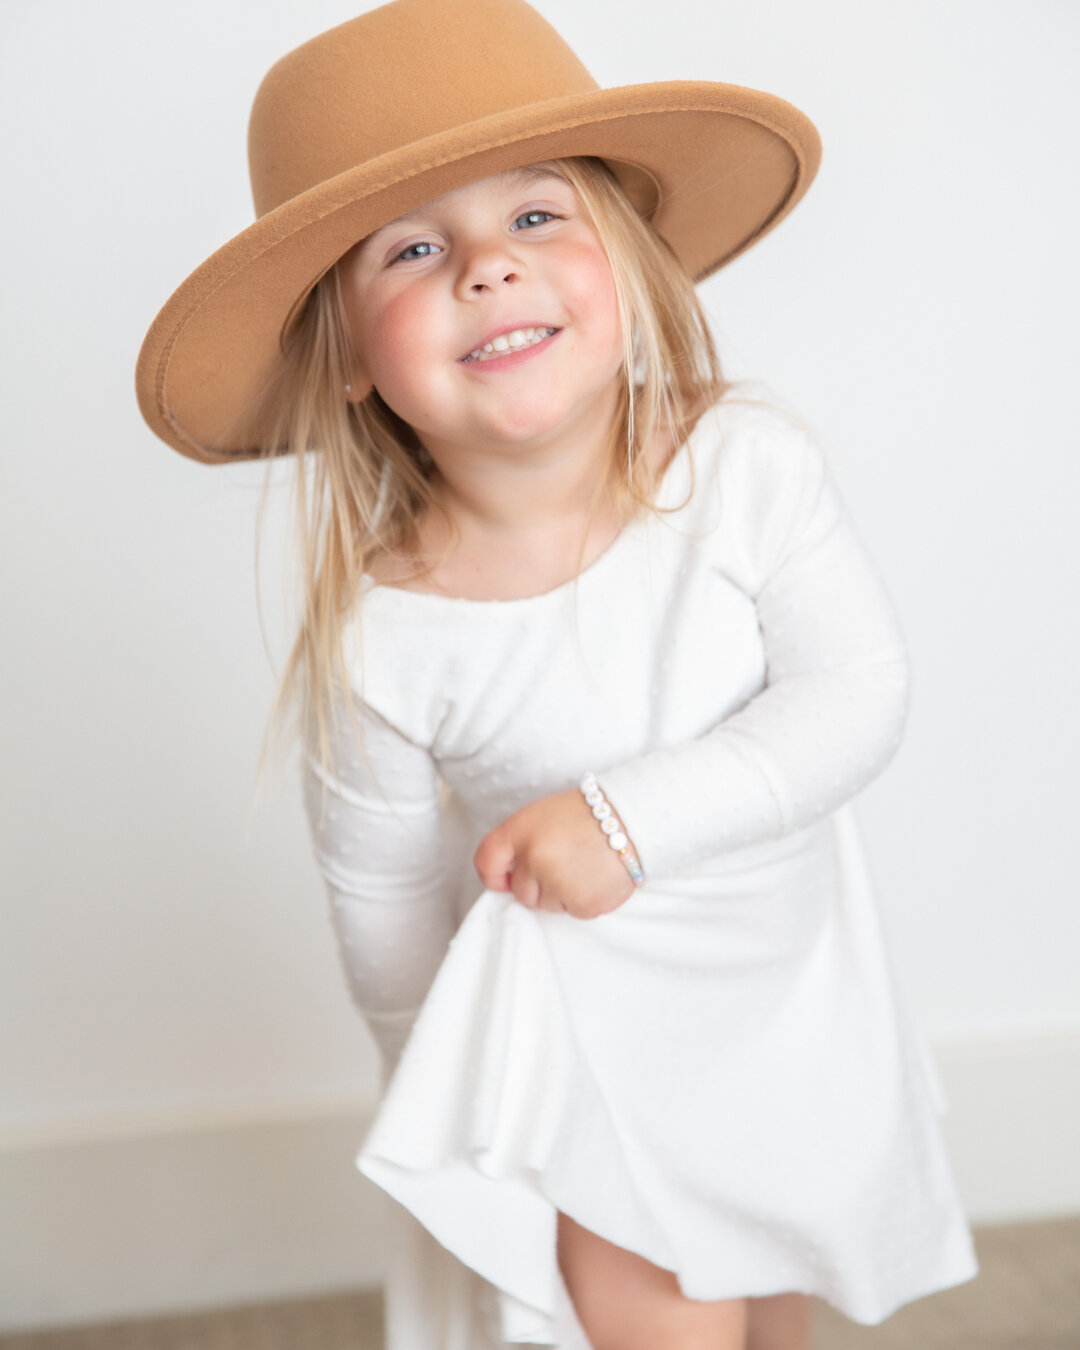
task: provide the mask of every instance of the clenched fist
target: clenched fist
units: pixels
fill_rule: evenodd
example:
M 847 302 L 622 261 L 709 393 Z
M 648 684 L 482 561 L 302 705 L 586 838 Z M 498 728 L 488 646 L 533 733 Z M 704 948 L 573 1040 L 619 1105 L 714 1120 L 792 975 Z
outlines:
M 575 789 L 538 799 L 513 814 L 486 835 L 474 854 L 474 866 L 488 890 L 509 892 L 526 907 L 567 913 L 586 920 L 616 910 L 636 889 L 620 858 L 609 846 L 581 793 Z

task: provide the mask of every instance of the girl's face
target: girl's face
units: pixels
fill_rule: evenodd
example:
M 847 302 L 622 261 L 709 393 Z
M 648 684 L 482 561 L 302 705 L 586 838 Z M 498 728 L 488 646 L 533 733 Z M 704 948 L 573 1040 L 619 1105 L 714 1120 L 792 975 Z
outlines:
M 359 399 L 373 385 L 390 408 L 412 426 L 432 452 L 460 445 L 498 447 L 546 444 L 611 417 L 623 350 L 614 285 L 609 263 L 572 187 L 556 174 L 534 168 L 498 174 L 459 188 L 384 226 L 355 246 L 339 263 L 345 310 L 359 365 L 352 382 L 352 398 Z

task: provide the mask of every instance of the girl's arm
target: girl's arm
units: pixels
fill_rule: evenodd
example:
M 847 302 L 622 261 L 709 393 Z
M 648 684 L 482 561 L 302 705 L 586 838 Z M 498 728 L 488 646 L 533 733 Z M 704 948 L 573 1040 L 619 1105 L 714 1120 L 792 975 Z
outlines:
M 856 795 L 885 768 L 900 743 L 908 707 L 908 666 L 904 642 L 889 595 L 847 514 L 818 445 L 785 423 L 783 433 L 754 445 L 731 447 L 735 462 L 725 480 L 739 510 L 730 521 L 745 585 L 754 598 L 766 663 L 766 688 L 700 739 L 613 767 L 599 777 L 635 842 L 647 872 L 660 876 L 728 851 L 769 840 L 811 825 Z
M 382 1056 L 383 1081 L 387 1082 L 456 927 L 453 902 L 456 877 L 438 803 L 438 783 L 430 754 L 413 744 L 354 697 L 363 740 L 358 746 L 341 703 L 335 710 L 332 771 L 322 772 L 310 728 L 302 758 L 304 796 L 316 861 L 326 885 L 339 951 L 350 992 L 373 1034 Z
M 811 825 L 858 793 L 886 766 L 899 743 L 907 711 L 908 671 L 903 640 L 888 595 L 843 506 L 817 445 L 786 422 L 774 418 L 758 434 L 734 439 L 721 449 L 718 475 L 722 516 L 712 541 L 720 565 L 755 601 L 767 667 L 766 687 L 738 711 L 695 740 L 598 771 L 597 778 L 638 850 L 648 881 L 735 849 L 751 846 Z M 571 808 L 573 793 L 544 798 L 508 819 L 493 834 L 503 850 L 536 853 L 539 838 Z M 550 837 L 545 845 L 544 874 L 531 879 L 544 895 L 572 869 L 569 857 L 549 858 L 560 846 Z M 624 900 L 613 887 L 606 896 L 559 895 L 562 904 L 585 917 L 608 910 Z

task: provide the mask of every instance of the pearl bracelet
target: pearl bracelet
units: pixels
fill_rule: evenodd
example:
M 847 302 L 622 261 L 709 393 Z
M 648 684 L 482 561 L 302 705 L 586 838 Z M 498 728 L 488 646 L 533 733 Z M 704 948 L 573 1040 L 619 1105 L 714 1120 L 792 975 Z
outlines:
M 636 887 L 643 885 L 645 878 L 640 858 L 600 787 L 594 774 L 590 772 L 581 781 L 580 788 L 610 846 L 619 856 Z

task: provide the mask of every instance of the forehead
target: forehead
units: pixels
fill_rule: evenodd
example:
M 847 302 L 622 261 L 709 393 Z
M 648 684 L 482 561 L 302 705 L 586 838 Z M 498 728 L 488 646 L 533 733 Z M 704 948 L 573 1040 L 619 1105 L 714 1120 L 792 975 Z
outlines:
M 569 189 L 570 186 L 551 164 L 539 163 L 507 170 L 475 180 L 418 206 L 378 228 L 360 242 L 361 246 L 386 231 L 398 228 L 446 209 L 452 209 L 455 204 L 465 199 L 488 196 L 494 197 L 505 193 L 529 188 L 542 180 L 555 180 Z

